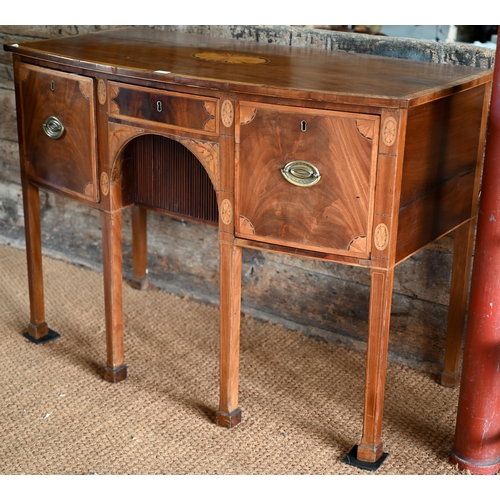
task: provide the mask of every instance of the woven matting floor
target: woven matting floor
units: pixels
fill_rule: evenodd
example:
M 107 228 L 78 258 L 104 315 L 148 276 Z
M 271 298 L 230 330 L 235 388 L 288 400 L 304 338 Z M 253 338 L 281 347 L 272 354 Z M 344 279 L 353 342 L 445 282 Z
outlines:
M 360 439 L 363 407 L 364 356 L 302 335 L 273 324 L 242 317 L 240 401 L 244 421 L 231 431 L 213 424 L 218 401 L 218 309 L 153 288 L 140 292 L 124 284 L 125 351 L 129 377 L 115 386 L 101 378 L 105 361 L 105 336 L 102 274 L 44 257 L 46 315 L 49 325 L 63 337 L 46 345 L 31 344 L 21 335 L 29 320 L 29 308 L 25 254 L 22 250 L 0 245 L 0 266 L 3 282 L 0 292 L 0 330 L 2 341 L 0 369 L 0 474 L 17 475 L 88 474 L 111 475 L 204 475 L 227 474 L 264 475 L 411 475 L 444 475 L 463 474 L 448 459 L 453 442 L 458 390 L 442 388 L 432 376 L 390 363 L 388 371 L 383 435 L 388 458 L 378 472 L 367 472 L 342 463 L 342 459 Z

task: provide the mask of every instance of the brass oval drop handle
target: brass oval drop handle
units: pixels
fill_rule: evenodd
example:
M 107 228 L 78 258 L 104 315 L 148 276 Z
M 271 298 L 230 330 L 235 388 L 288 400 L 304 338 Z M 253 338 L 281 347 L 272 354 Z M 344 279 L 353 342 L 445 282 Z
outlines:
M 61 121 L 57 117 L 53 116 L 49 116 L 42 125 L 44 131 L 47 136 L 52 139 L 57 139 L 61 137 L 64 132 L 64 127 Z
M 309 187 L 315 185 L 320 181 L 321 177 L 319 170 L 313 164 L 303 161 L 297 160 L 288 163 L 288 164 L 280 170 L 284 178 L 293 185 L 301 187 Z

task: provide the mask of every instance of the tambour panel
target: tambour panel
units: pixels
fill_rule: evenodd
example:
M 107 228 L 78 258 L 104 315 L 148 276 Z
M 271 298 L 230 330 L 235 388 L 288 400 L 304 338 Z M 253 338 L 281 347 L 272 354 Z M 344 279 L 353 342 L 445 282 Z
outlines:
M 216 225 L 218 221 L 218 210 L 215 190 L 209 176 L 201 163 L 190 151 L 177 141 L 159 135 L 146 135 L 136 138 L 127 146 L 123 156 L 127 158 L 126 165 L 127 170 L 124 175 L 131 180 L 134 188 L 134 202 L 140 205 L 185 218 L 201 221 L 211 224 Z

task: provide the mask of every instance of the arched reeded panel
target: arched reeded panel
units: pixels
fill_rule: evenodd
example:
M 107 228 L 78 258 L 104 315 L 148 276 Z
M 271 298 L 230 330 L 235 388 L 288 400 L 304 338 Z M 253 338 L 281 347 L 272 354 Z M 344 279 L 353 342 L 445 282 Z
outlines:
M 189 219 L 201 221 L 214 225 L 218 225 L 218 208 L 215 189 L 204 167 L 191 151 L 178 142 L 169 138 L 157 135 L 143 135 L 132 140 L 125 148 L 123 155 L 123 176 L 129 178 L 130 182 L 124 183 L 133 187 L 133 192 L 128 193 L 129 200 L 136 204 Z

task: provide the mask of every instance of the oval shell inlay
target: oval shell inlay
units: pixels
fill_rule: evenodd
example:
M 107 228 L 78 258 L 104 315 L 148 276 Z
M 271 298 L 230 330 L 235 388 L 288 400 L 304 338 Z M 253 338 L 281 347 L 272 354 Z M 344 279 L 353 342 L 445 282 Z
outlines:
M 384 122 L 383 130 L 382 135 L 383 141 L 386 146 L 391 146 L 395 143 L 397 135 L 397 124 L 396 120 L 392 117 L 388 117 Z
M 228 128 L 232 125 L 234 117 L 234 112 L 232 103 L 228 100 L 225 100 L 222 105 L 221 112 L 221 116 L 223 125 Z
M 109 192 L 109 178 L 106 172 L 102 172 L 100 178 L 100 185 L 101 191 L 104 196 L 107 196 Z
M 226 199 L 224 199 L 221 204 L 220 211 L 220 215 L 222 222 L 226 225 L 232 224 L 231 223 L 233 214 L 232 207 L 230 200 Z
M 377 250 L 382 251 L 386 249 L 388 245 L 389 241 L 389 234 L 388 227 L 383 223 L 379 223 L 375 229 L 374 236 L 374 243 Z
M 105 82 L 101 79 L 99 79 L 98 84 L 97 92 L 99 103 L 102 105 L 104 105 L 106 101 L 106 86 Z

